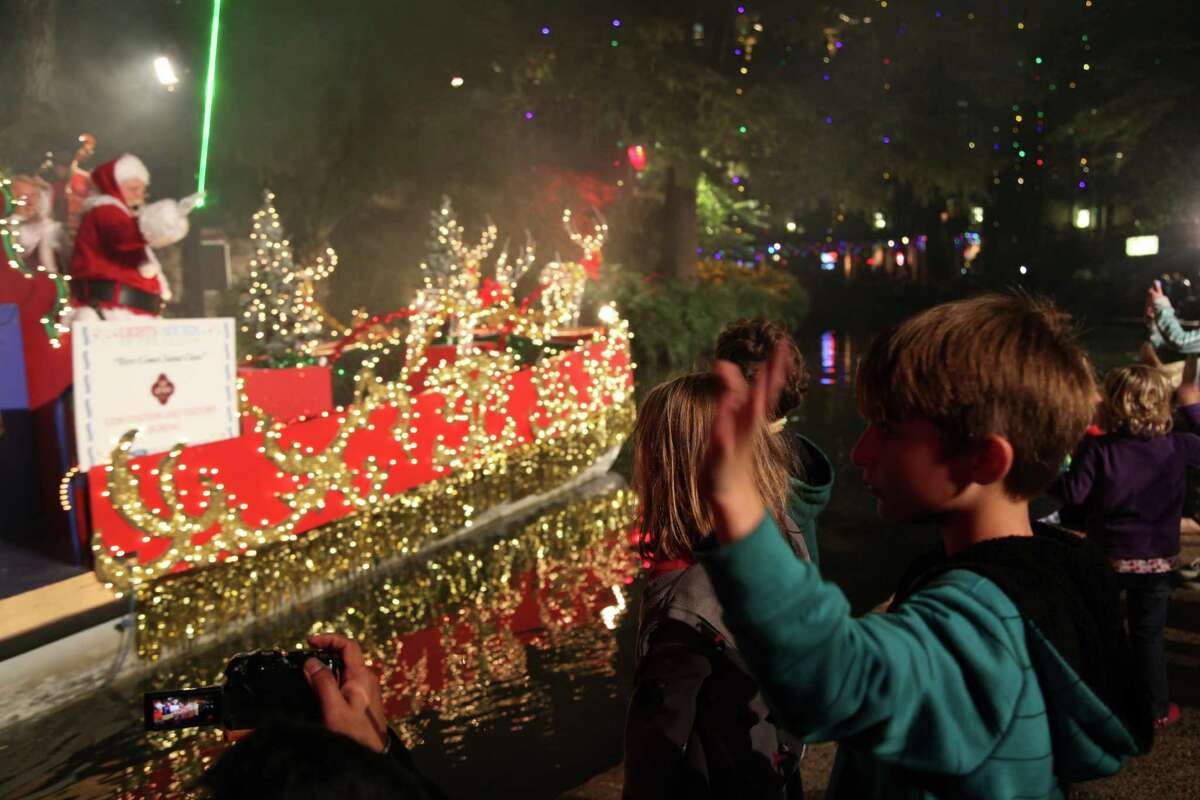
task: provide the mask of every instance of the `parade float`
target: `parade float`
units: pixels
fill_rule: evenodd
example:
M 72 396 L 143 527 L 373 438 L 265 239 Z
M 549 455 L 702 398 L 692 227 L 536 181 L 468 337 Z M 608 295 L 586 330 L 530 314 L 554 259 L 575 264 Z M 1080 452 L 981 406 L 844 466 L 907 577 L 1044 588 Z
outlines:
M 118 594 L 137 593 L 138 653 L 152 657 L 171 642 L 193 640 L 229 622 L 270 614 L 336 581 L 363 575 L 388 560 L 409 555 L 529 500 L 552 493 L 593 468 L 606 469 L 634 422 L 628 328 L 610 305 L 599 310 L 603 328 L 576 328 L 587 274 L 578 263 L 553 261 L 542 268 L 533 292 L 521 300 L 517 284 L 536 264 L 532 245 L 515 258 L 502 251 L 488 262 L 496 243 L 496 228 L 488 226 L 477 245 L 465 245 L 460 226 L 446 227 L 447 246 L 456 258 L 447 273 L 426 283 L 403 314 L 403 339 L 394 380 L 377 376 L 382 356 L 369 358 L 354 379 L 353 402 L 284 422 L 240 394 L 241 436 L 132 458 L 138 432 L 125 433 L 107 463 L 89 469 L 88 491 L 96 574 Z M 572 234 L 585 259 L 596 256 L 603 242 L 603 225 L 588 235 Z M 481 330 L 496 333 L 491 341 L 475 340 Z
M 423 284 L 409 305 L 387 316 L 359 316 L 351 327 L 336 326 L 317 302 L 311 285 L 336 265 L 336 255 L 300 272 L 287 301 L 265 278 L 291 265 L 287 241 L 269 191 L 251 229 L 255 252 L 249 293 L 239 326 L 252 343 L 285 331 L 302 343 L 292 359 L 234 356 L 234 320 L 139 319 L 78 324 L 65 334 L 63 275 L 45 273 L 56 288 L 55 306 L 39 318 L 48 347 L 73 349 L 79 466 L 60 477 L 63 506 L 85 519 L 95 575 L 136 621 L 136 652 L 147 659 L 295 607 L 495 519 L 538 505 L 574 484 L 606 471 L 634 421 L 628 327 L 610 304 L 595 308 L 596 326 L 579 326 L 585 289 L 603 246 L 606 228 L 602 221 L 581 234 L 566 211 L 563 220 L 579 257 L 539 264 L 531 242 L 512 255 L 490 223 L 471 244 L 448 211 L 437 228 L 446 258 L 435 268 L 426 267 Z M 164 445 L 172 431 L 189 431 L 189 390 L 198 381 L 209 395 L 224 381 L 236 389 L 217 429 Z M 171 342 L 196 343 L 215 334 L 218 370 L 172 356 Z M 101 419 L 102 387 L 151 406 L 155 411 Z M 330 376 L 354 360 L 358 364 L 347 403 L 333 405 Z M 11 269 L 29 271 L 17 243 L 20 221 L 12 215 L 3 230 Z M 114 379 L 105 362 L 148 362 L 154 379 Z M 615 500 L 625 522 L 633 514 L 626 499 Z

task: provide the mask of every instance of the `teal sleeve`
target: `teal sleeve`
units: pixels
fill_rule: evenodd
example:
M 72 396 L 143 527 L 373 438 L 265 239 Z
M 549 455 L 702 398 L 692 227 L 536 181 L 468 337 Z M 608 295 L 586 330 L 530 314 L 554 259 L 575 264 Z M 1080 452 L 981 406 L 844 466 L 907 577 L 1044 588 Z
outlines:
M 822 581 L 815 566 L 792 558 L 769 514 L 750 537 L 702 554 L 734 638 L 784 726 L 811 741 L 848 740 L 883 761 L 916 770 L 961 774 L 983 763 L 1012 722 L 1029 668 L 1016 610 L 991 582 L 973 573 L 951 570 L 908 599 L 895 612 L 852 619 L 846 598 L 836 586 Z M 976 595 L 996 593 L 987 604 Z M 1007 613 L 996 613 L 996 604 L 1007 605 Z M 1017 619 L 1014 630 L 1005 624 Z
M 1193 353 L 1200 352 L 1200 330 L 1186 331 L 1180 324 L 1172 307 L 1169 303 L 1155 303 L 1155 320 L 1158 328 L 1165 342 L 1183 353 Z
M 827 501 L 823 502 L 819 505 L 815 505 L 811 500 L 811 492 L 809 487 L 801 481 L 795 478 L 790 478 L 791 488 L 789 493 L 787 513 L 799 529 L 804 539 L 809 556 L 813 563 L 819 567 L 820 563 L 819 543 L 817 533 L 817 517 Z

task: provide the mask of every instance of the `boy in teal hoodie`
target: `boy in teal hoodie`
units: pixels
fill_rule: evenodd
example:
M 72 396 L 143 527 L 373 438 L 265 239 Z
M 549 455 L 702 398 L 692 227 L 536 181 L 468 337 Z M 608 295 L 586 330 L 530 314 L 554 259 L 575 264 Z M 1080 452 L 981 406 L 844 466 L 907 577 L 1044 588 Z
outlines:
M 814 565 L 790 557 L 773 520 L 748 488 L 753 442 L 783 383 L 790 354 L 779 348 L 749 386 L 733 364 L 716 363 L 724 385 L 704 473 L 719 546 L 701 554 L 731 630 L 783 726 L 811 741 L 840 741 L 830 797 L 1059 798 L 1071 783 L 1112 774 L 1150 741 L 1150 723 L 1142 690 L 1135 684 L 1120 620 L 1115 580 L 1102 555 L 1085 541 L 1031 526 L 1027 502 L 1050 483 L 1092 417 L 1093 376 L 1066 317 L 1049 303 L 1018 296 L 990 295 L 931 308 L 877 339 L 862 361 L 857 388 L 860 410 L 869 423 L 853 454 L 886 521 L 930 521 L 940 527 L 944 551 L 915 563 L 902 581 L 889 613 L 854 619 L 838 587 L 822 582 Z

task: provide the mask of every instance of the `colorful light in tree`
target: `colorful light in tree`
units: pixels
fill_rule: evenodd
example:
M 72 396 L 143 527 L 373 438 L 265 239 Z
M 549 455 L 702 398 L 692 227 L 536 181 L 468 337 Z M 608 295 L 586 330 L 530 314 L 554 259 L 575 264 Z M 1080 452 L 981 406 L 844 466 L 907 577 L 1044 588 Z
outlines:
M 639 143 L 635 145 L 630 145 L 627 149 L 627 154 L 630 165 L 634 168 L 634 170 L 639 172 L 645 169 L 647 165 L 647 155 L 645 147 Z

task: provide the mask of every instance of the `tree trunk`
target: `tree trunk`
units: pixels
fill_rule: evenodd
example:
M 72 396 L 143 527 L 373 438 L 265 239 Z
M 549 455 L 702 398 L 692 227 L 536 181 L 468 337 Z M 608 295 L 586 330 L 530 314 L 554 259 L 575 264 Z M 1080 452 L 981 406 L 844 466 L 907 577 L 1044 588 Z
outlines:
M 692 172 L 673 165 L 667 171 L 665 191 L 662 263 L 663 276 L 690 283 L 697 279 L 698 240 L 696 177 Z
M 54 79 L 54 68 L 56 57 L 56 22 L 57 0 L 19 0 L 13 27 L 19 36 L 18 42 L 20 79 L 19 88 L 25 106 L 30 104 L 44 108 L 54 108 L 58 99 Z

